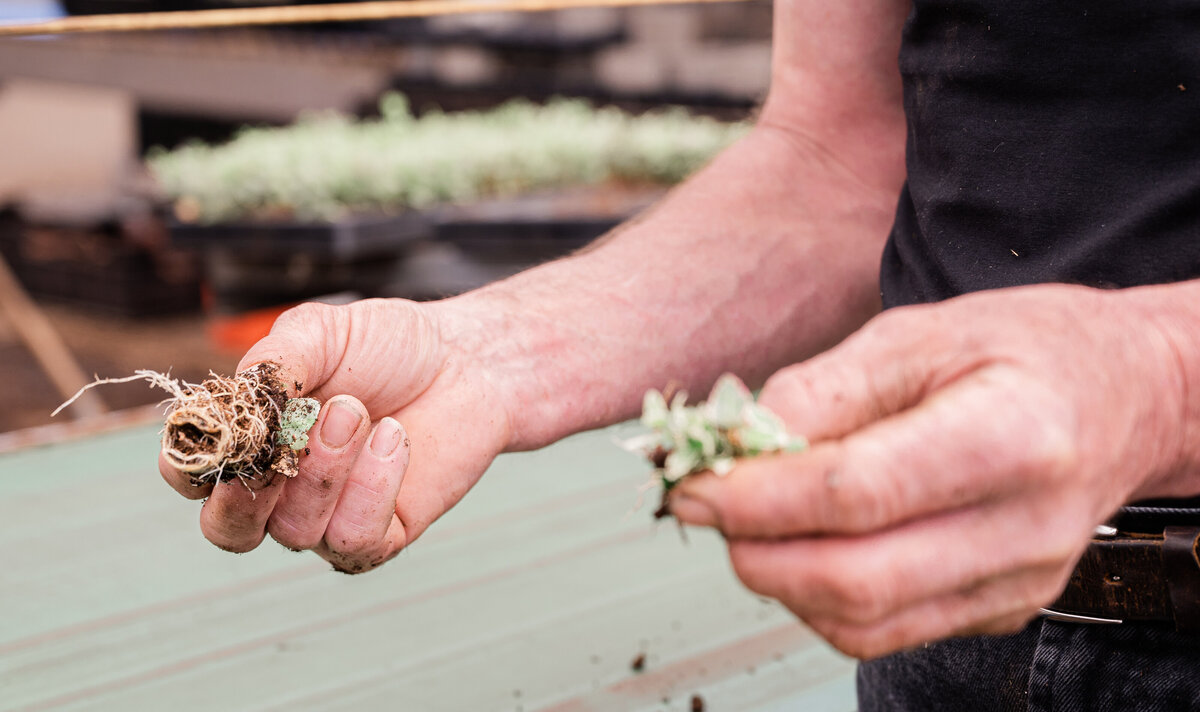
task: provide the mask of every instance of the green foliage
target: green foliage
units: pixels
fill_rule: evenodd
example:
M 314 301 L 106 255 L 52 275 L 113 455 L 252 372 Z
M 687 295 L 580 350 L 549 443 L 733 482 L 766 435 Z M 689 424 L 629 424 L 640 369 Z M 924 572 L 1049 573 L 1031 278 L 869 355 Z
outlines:
M 313 426 L 317 419 L 321 405 L 319 401 L 309 398 L 294 398 L 287 401 L 280 418 L 280 429 L 276 434 L 277 445 L 286 446 L 296 451 L 303 450 L 307 445 L 309 440 L 307 432 Z
M 752 394 L 736 376 L 728 373 L 719 379 L 706 402 L 688 407 L 686 393 L 675 394 L 669 406 L 663 393 L 651 389 L 645 396 L 641 421 L 652 433 L 625 442 L 627 448 L 654 457 L 655 453 L 667 453 L 656 474 L 664 489 L 669 490 L 683 478 L 694 473 L 710 471 L 722 476 L 732 469 L 737 459 L 775 452 L 796 452 L 806 449 L 808 444 L 804 438 L 788 434 L 782 420 L 766 408 L 756 403 Z
M 595 109 L 582 100 L 555 99 L 543 107 L 518 99 L 492 110 L 449 113 L 432 112 L 415 119 L 404 95 L 390 94 L 381 100 L 379 120 L 354 121 L 334 114 L 307 115 L 289 128 L 245 128 L 229 143 L 218 146 L 191 144 L 172 151 L 152 151 L 147 162 L 168 197 L 188 205 L 199 221 L 210 223 L 282 213 L 307 221 L 331 220 L 351 212 L 398 212 L 440 204 L 514 195 L 547 187 L 595 184 L 611 180 L 676 184 L 746 132 L 747 126 L 691 116 L 680 108 L 634 116 L 613 108 Z

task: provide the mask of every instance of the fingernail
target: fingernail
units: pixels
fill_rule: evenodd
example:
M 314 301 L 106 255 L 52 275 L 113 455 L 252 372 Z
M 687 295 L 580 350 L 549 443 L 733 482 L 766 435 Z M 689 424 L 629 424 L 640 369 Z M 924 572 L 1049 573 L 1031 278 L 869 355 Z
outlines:
M 681 522 L 695 526 L 715 526 L 718 522 L 716 513 L 712 506 L 705 501 L 685 495 L 677 494 L 670 497 L 670 512 Z
M 389 417 L 384 417 L 377 426 L 369 444 L 370 451 L 379 458 L 385 458 L 394 453 L 398 446 L 406 437 L 405 429 L 395 420 Z
M 323 444 L 327 447 L 335 449 L 343 447 L 350 441 L 363 419 L 363 415 L 356 406 L 342 400 L 334 400 L 329 405 L 320 432 L 320 438 Z

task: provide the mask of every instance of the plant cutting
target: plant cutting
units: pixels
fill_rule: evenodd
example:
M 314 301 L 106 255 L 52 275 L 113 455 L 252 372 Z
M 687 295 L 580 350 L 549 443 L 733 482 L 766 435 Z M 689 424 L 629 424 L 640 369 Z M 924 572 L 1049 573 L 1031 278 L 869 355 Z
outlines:
M 165 423 L 161 436 L 162 452 L 169 464 L 190 476 L 193 485 L 198 486 L 236 478 L 250 489 L 250 481 L 266 485 L 278 474 L 292 478 L 298 473 L 298 452 L 306 449 L 309 430 L 317 419 L 321 403 L 311 398 L 288 398 L 285 384 L 278 377 L 278 365 L 263 363 L 231 376 L 212 375 L 200 383 L 190 383 L 152 370 L 140 370 L 128 377 L 95 380 L 54 411 L 55 415 L 73 402 L 84 392 L 96 386 L 144 380 L 167 393 Z
M 782 420 L 767 408 L 759 404 L 744 383 L 733 374 L 724 374 L 715 384 L 707 401 L 689 407 L 687 392 L 675 393 L 668 404 L 668 394 L 652 389 L 644 397 L 641 424 L 651 431 L 621 443 L 628 450 L 645 455 L 655 466 L 648 487 L 661 489 L 662 503 L 655 513 L 656 519 L 670 515 L 666 495 L 684 478 L 702 472 L 710 471 L 720 476 L 728 474 L 739 459 L 780 452 L 799 452 L 809 447 L 806 438 L 789 434 Z

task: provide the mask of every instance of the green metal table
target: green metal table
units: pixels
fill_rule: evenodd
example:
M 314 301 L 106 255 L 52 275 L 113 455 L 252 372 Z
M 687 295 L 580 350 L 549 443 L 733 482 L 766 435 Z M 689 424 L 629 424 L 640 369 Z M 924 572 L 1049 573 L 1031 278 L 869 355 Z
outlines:
M 746 592 L 731 574 L 720 538 L 707 531 L 689 531 L 685 543 L 673 524 L 652 524 L 649 506 L 633 512 L 648 466 L 614 446 L 612 430 L 586 433 L 535 453 L 502 456 L 469 496 L 408 551 L 377 571 L 361 576 L 338 575 L 313 555 L 292 553 L 268 541 L 251 554 L 234 556 L 207 545 L 196 526 L 198 504 L 175 496 L 155 473 L 156 429 L 143 427 L 0 456 L 0 710 L 378 710 L 432 711 L 493 710 L 691 710 L 698 695 L 706 711 L 794 710 L 842 712 L 854 709 L 853 662 L 837 654 L 777 605 Z

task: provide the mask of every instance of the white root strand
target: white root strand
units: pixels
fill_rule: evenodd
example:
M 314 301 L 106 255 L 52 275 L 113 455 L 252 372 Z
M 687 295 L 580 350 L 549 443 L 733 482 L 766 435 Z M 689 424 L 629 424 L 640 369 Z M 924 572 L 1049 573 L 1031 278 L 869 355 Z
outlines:
M 264 404 L 275 412 L 274 422 L 279 420 L 279 406 L 270 399 L 260 397 L 268 386 L 261 371 L 257 367 L 228 378 L 211 373 L 209 378 L 199 384 L 186 382 L 155 371 L 142 369 L 127 377 L 99 379 L 87 385 L 53 412 L 55 416 L 90 389 L 100 385 L 125 383 L 141 380 L 168 393 L 166 423 L 162 433 L 162 451 L 167 461 L 178 470 L 191 476 L 197 484 L 219 481 L 224 474 L 234 475 L 243 481 L 263 477 L 260 453 L 273 451 L 274 443 L 269 423 L 273 421 Z M 179 449 L 181 444 L 189 444 L 189 453 Z

